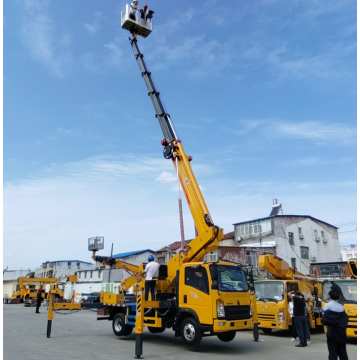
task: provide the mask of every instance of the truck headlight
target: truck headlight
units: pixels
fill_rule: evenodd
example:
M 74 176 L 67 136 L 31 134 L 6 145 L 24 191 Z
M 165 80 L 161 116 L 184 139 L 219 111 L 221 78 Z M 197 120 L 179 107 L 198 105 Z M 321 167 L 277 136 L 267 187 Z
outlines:
M 253 309 L 251 304 L 250 306 L 250 317 L 254 316 L 253 315 Z
M 285 321 L 284 309 L 282 307 L 280 310 L 279 308 L 278 315 L 278 322 L 282 323 L 283 322 Z
M 220 318 L 225 318 L 225 313 L 224 304 L 222 300 L 218 299 L 217 302 L 217 317 Z

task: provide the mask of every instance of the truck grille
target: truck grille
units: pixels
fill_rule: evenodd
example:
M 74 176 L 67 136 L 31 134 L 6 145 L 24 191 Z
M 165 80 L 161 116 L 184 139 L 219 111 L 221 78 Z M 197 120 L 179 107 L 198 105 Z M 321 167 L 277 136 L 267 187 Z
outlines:
M 250 306 L 248 305 L 241 305 L 237 306 L 225 306 L 225 319 L 228 320 L 237 320 L 248 319 L 251 317 L 250 314 Z
M 258 319 L 261 320 L 271 320 L 269 321 L 275 320 L 275 315 L 273 314 L 265 314 L 267 313 L 260 314 L 259 312 L 258 317 Z

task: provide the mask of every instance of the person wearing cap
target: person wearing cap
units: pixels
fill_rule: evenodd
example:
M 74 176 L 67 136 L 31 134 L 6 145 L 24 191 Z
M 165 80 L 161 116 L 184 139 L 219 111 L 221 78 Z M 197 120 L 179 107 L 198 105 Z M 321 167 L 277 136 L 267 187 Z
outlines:
M 37 294 L 36 301 L 37 299 L 36 306 L 36 313 L 40 313 L 39 310 L 39 309 L 41 305 L 42 297 L 42 292 L 41 294 L 42 289 L 40 288 L 39 287 Z
M 159 269 L 160 265 L 155 261 L 154 262 L 154 258 L 153 254 L 148 256 L 148 261 L 149 261 L 145 268 L 144 273 L 145 275 L 146 273 L 145 286 L 145 301 L 149 301 L 148 300 L 149 291 L 151 294 L 151 300 L 155 302 L 155 290 L 156 280 L 153 279 L 156 279 L 159 275 Z
M 141 19 L 144 19 L 145 21 L 147 11 L 147 7 L 149 7 L 145 4 L 143 9 L 140 9 Z

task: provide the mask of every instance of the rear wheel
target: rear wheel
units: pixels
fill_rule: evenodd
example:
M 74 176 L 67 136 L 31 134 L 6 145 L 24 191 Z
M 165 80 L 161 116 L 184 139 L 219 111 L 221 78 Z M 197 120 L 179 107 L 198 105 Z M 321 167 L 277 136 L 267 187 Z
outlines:
M 130 334 L 132 330 L 132 326 L 126 325 L 125 320 L 125 314 L 123 313 L 118 313 L 114 316 L 112 325 L 113 327 L 113 331 L 116 336 L 125 336 Z M 131 331 L 130 332 L 130 333 L 127 332 Z
M 235 337 L 236 335 L 236 331 L 228 331 L 230 332 L 226 332 L 217 334 L 217 336 L 220 340 L 224 342 L 228 342 L 232 341 Z
M 180 327 L 180 332 L 182 339 L 185 343 L 187 345 L 191 346 L 196 345 L 200 342 L 202 338 L 202 334 L 200 330 L 199 326 L 196 320 L 190 317 L 183 320 Z
M 270 334 L 272 332 L 272 328 L 262 328 L 263 333 L 268 334 Z

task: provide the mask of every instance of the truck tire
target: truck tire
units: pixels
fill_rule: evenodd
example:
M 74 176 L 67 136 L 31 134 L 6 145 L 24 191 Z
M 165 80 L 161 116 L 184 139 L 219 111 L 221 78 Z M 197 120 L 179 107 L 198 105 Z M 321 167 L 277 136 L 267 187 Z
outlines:
M 230 331 L 226 332 L 217 334 L 218 339 L 224 342 L 228 342 L 232 341 L 235 337 L 236 335 L 236 331 Z
M 266 334 L 270 334 L 272 332 L 272 328 L 262 328 L 263 333 Z
M 128 335 L 129 328 L 133 328 L 130 326 L 125 324 L 125 314 L 123 313 L 118 313 L 114 316 L 112 324 L 114 334 L 117 336 L 124 336 Z
M 201 341 L 202 337 L 202 332 L 201 334 L 200 328 L 196 320 L 190 317 L 188 317 L 183 320 L 180 327 L 180 334 L 182 339 L 186 345 L 191 346 L 197 345 Z

